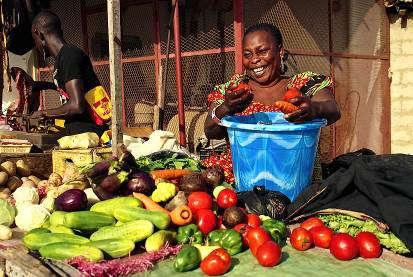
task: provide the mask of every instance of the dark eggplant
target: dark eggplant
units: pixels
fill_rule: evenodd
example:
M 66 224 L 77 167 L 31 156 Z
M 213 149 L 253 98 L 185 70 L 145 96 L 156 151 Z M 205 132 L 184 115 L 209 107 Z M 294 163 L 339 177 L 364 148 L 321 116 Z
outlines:
M 196 172 L 192 172 L 182 177 L 179 185 L 179 189 L 183 191 L 188 193 L 196 191 L 207 191 L 207 189 L 206 182 L 202 173 Z
M 117 149 L 118 156 L 119 158 L 120 166 L 123 170 L 128 171 L 133 171 L 138 170 L 138 166 L 136 162 L 135 157 L 129 152 L 124 144 L 118 144 Z
M 110 193 L 114 193 L 118 191 L 123 183 L 127 181 L 128 179 L 129 173 L 125 171 L 121 171 L 118 173 L 114 173 L 105 177 L 99 185 L 101 187 L 106 191 Z
M 117 196 L 113 194 L 104 190 L 102 187 L 94 183 L 91 183 L 91 186 L 93 191 L 100 200 L 105 200 L 110 199 L 115 197 Z
M 126 194 L 130 194 L 134 192 L 142 193 L 146 195 L 150 195 L 155 189 L 155 182 L 151 176 L 147 173 L 143 172 L 133 172 L 130 176 L 124 192 Z
M 71 189 L 64 192 L 56 198 L 55 204 L 57 210 L 69 212 L 84 210 L 87 208 L 87 197 L 86 193 L 82 190 L 78 189 Z

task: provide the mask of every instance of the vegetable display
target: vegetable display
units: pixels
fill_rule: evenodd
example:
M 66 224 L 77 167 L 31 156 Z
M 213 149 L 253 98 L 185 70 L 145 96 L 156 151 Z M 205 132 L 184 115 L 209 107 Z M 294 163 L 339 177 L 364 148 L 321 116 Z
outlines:
M 179 243 L 186 244 L 201 244 L 203 241 L 203 234 L 198 228 L 195 224 L 190 224 L 188 225 L 179 227 L 178 229 L 177 240 Z

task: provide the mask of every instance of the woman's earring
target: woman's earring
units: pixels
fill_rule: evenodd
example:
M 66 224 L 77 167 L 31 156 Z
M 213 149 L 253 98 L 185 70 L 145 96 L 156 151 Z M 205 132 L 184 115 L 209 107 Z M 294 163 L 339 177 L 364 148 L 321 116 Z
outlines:
M 281 60 L 280 65 L 280 73 L 283 74 L 286 72 L 285 66 L 286 68 L 284 60 Z

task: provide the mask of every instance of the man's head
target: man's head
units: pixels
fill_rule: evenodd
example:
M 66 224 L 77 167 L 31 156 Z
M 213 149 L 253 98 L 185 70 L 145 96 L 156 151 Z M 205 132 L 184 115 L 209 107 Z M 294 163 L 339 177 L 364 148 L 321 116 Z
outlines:
M 61 27 L 61 23 L 59 17 L 55 14 L 49 11 L 43 11 L 38 13 L 34 19 L 33 19 L 31 31 L 37 50 L 45 56 L 45 57 L 50 56 L 50 52 L 48 46 L 49 40 L 53 38 L 63 38 L 63 32 Z

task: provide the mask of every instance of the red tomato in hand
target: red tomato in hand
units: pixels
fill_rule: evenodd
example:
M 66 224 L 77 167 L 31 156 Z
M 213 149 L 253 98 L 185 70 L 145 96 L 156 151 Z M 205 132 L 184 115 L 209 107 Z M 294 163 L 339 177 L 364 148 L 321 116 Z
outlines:
M 248 246 L 247 235 L 248 230 L 251 228 L 251 227 L 244 223 L 240 223 L 233 227 L 234 230 L 241 234 L 243 243 L 243 246 Z
M 340 260 L 350 260 L 356 257 L 358 253 L 358 247 L 356 239 L 354 238 L 350 235 L 343 233 L 339 233 L 334 235 L 333 236 L 330 243 L 330 253 L 335 257 Z
M 251 227 L 260 227 L 261 223 L 261 221 L 258 215 L 257 215 L 253 213 L 249 213 L 245 216 L 247 216 L 247 225 Z
M 231 207 L 236 206 L 237 202 L 237 195 L 235 191 L 231 189 L 227 188 L 225 189 L 223 189 L 218 195 L 217 199 L 217 203 L 219 207 L 225 209 Z
M 247 231 L 246 238 L 251 251 L 254 256 L 256 256 L 257 251 L 259 246 L 260 246 L 265 242 L 271 240 L 271 237 L 268 232 L 264 229 L 259 227 L 254 227 L 256 228 L 251 228 Z
M 310 229 L 310 230 L 313 240 L 315 246 L 328 249 L 333 235 L 333 231 L 329 228 L 325 226 L 316 226 Z
M 360 232 L 356 237 L 356 239 L 358 246 L 360 256 L 364 258 L 379 258 L 382 252 L 382 248 L 378 239 L 373 233 L 369 232 Z
M 205 192 L 197 191 L 199 192 L 193 192 L 189 195 L 188 200 L 188 205 L 192 212 L 195 213 L 199 210 L 202 209 L 206 209 L 211 210 L 212 208 L 212 199 L 211 195 Z
M 213 230 L 214 230 L 217 224 L 217 220 L 216 216 L 212 210 L 204 209 L 200 209 L 202 210 L 198 210 L 195 214 L 196 224 L 201 232 L 206 235 L 207 234 Z
M 296 249 L 300 251 L 304 251 L 310 248 L 313 244 L 313 239 L 311 233 L 305 229 L 300 227 L 298 227 L 293 230 L 290 236 L 290 242 L 292 246 Z
M 272 267 L 276 265 L 280 262 L 281 258 L 281 249 L 279 245 L 273 241 L 266 241 L 259 247 L 258 248 L 256 257 L 259 263 L 263 266 L 268 267 Z
M 202 271 L 206 274 L 210 276 L 215 276 L 225 274 L 229 269 L 231 265 L 231 257 L 227 251 L 221 248 L 220 248 L 213 251 L 203 260 L 202 261 L 200 265 Z
M 293 88 L 288 89 L 284 95 L 283 100 L 288 102 L 289 100 L 303 95 L 301 93 L 297 88 L 291 87 Z
M 312 230 L 310 229 L 316 226 L 324 226 L 324 224 L 322 220 L 316 217 L 310 217 L 300 224 L 300 227 L 306 229 L 308 231 Z

